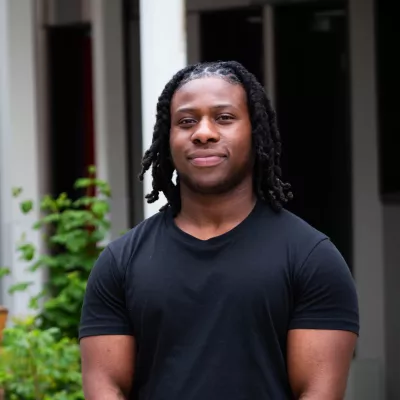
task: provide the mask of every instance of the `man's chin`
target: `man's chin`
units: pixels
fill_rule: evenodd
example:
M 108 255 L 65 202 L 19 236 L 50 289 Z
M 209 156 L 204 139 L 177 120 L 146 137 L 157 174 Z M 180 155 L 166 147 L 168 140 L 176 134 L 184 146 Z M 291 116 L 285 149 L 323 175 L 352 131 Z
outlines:
M 227 193 L 233 189 L 238 183 L 230 181 L 222 180 L 217 180 L 212 181 L 210 180 L 186 180 L 181 178 L 181 185 L 183 184 L 192 192 L 201 195 L 222 195 Z

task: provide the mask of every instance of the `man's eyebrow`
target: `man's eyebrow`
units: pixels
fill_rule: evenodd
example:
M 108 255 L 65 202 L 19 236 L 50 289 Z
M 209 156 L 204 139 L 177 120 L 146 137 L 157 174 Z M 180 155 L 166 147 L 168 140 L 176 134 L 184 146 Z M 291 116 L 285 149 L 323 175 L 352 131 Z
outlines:
M 223 104 L 216 105 L 211 108 L 216 109 L 231 108 L 237 108 L 235 107 L 231 104 L 227 103 L 225 103 Z
M 220 109 L 229 108 L 237 108 L 233 105 L 228 103 L 223 103 L 225 104 L 218 104 L 211 107 L 212 109 L 216 109 L 216 110 Z M 176 112 L 182 112 L 180 113 L 189 112 L 193 112 L 197 110 L 195 107 L 181 107 L 176 110 Z

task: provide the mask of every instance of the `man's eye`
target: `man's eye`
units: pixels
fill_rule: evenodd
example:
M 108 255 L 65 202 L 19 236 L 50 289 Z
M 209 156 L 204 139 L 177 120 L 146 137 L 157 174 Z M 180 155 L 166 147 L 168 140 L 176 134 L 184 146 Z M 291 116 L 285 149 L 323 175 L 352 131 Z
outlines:
M 192 124 L 196 122 L 194 119 L 188 118 L 184 118 L 186 119 L 182 119 L 179 123 L 181 125 L 185 125 Z
M 224 121 L 229 121 L 234 119 L 235 118 L 231 115 L 223 114 L 225 115 L 220 115 L 217 119 L 217 120 Z

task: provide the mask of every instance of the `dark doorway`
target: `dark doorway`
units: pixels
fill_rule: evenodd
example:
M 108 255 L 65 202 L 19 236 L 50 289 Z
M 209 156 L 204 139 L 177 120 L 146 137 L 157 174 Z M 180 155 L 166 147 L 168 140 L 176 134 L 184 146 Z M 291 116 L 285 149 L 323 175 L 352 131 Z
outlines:
M 286 179 L 293 185 L 294 201 L 287 207 L 292 211 L 329 236 L 342 253 L 347 261 L 351 264 L 352 221 L 351 204 L 351 147 L 349 127 L 349 78 L 347 40 L 347 11 L 343 2 L 321 3 L 315 2 L 275 7 L 276 69 L 276 103 L 280 128 L 283 142 L 283 169 Z
M 201 61 L 229 61 L 234 60 L 241 63 L 259 79 L 262 84 L 264 80 L 263 61 L 263 40 L 262 7 L 248 7 L 246 8 L 239 8 L 206 12 L 201 13 L 200 21 L 201 53 Z
M 75 180 L 86 175 L 87 166 L 95 164 L 94 153 L 94 136 L 93 113 L 92 41 L 90 25 L 82 24 L 47 27 L 48 53 L 49 122 L 51 157 L 51 170 L 52 194 L 56 195 L 65 192 L 74 198 L 77 194 L 73 189 Z
M 400 30 L 398 24 L 398 17 L 400 9 L 399 2 L 391 0 L 374 0 L 375 20 L 377 78 L 378 125 L 379 133 L 380 190 L 383 201 L 391 203 L 400 204 L 400 163 L 398 155 L 398 151 L 400 147 L 400 122 L 398 116 L 398 96 L 400 89 L 400 57 L 396 56 L 396 51 L 394 51 L 398 44 L 400 39 Z

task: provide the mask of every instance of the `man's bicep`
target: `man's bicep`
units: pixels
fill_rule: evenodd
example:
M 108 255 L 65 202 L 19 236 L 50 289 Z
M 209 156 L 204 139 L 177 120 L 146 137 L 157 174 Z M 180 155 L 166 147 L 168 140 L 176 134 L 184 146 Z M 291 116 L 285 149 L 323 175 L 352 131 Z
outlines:
M 124 285 L 122 275 L 110 249 L 106 248 L 100 256 L 93 268 L 87 283 L 86 291 L 83 304 L 79 332 L 79 339 L 90 336 L 105 335 L 133 335 L 133 330 L 126 305 Z
M 289 329 L 315 329 L 348 331 L 358 334 L 359 326 L 358 300 L 354 280 L 344 259 L 334 245 L 327 239 L 320 242 L 311 253 L 297 274 L 294 293 L 294 306 Z
M 357 338 L 357 335 L 351 332 L 335 330 L 322 330 L 301 329 L 289 331 L 287 345 L 287 361 L 289 378 L 291 386 L 296 398 L 335 400 L 344 398 L 349 370 Z
M 290 379 L 293 390 L 298 396 L 307 393 L 306 399 L 310 398 L 339 399 L 343 398 L 351 361 L 359 329 L 358 302 L 354 281 L 347 265 L 340 253 L 329 240 L 323 240 L 313 250 L 298 272 L 295 287 L 293 312 L 289 327 L 287 347 L 287 360 Z
M 135 341 L 132 336 L 116 335 L 108 336 L 93 336 L 84 338 L 80 341 L 82 361 L 82 375 L 85 398 L 90 399 L 114 399 L 127 398 L 131 390 L 133 381 L 135 360 Z

